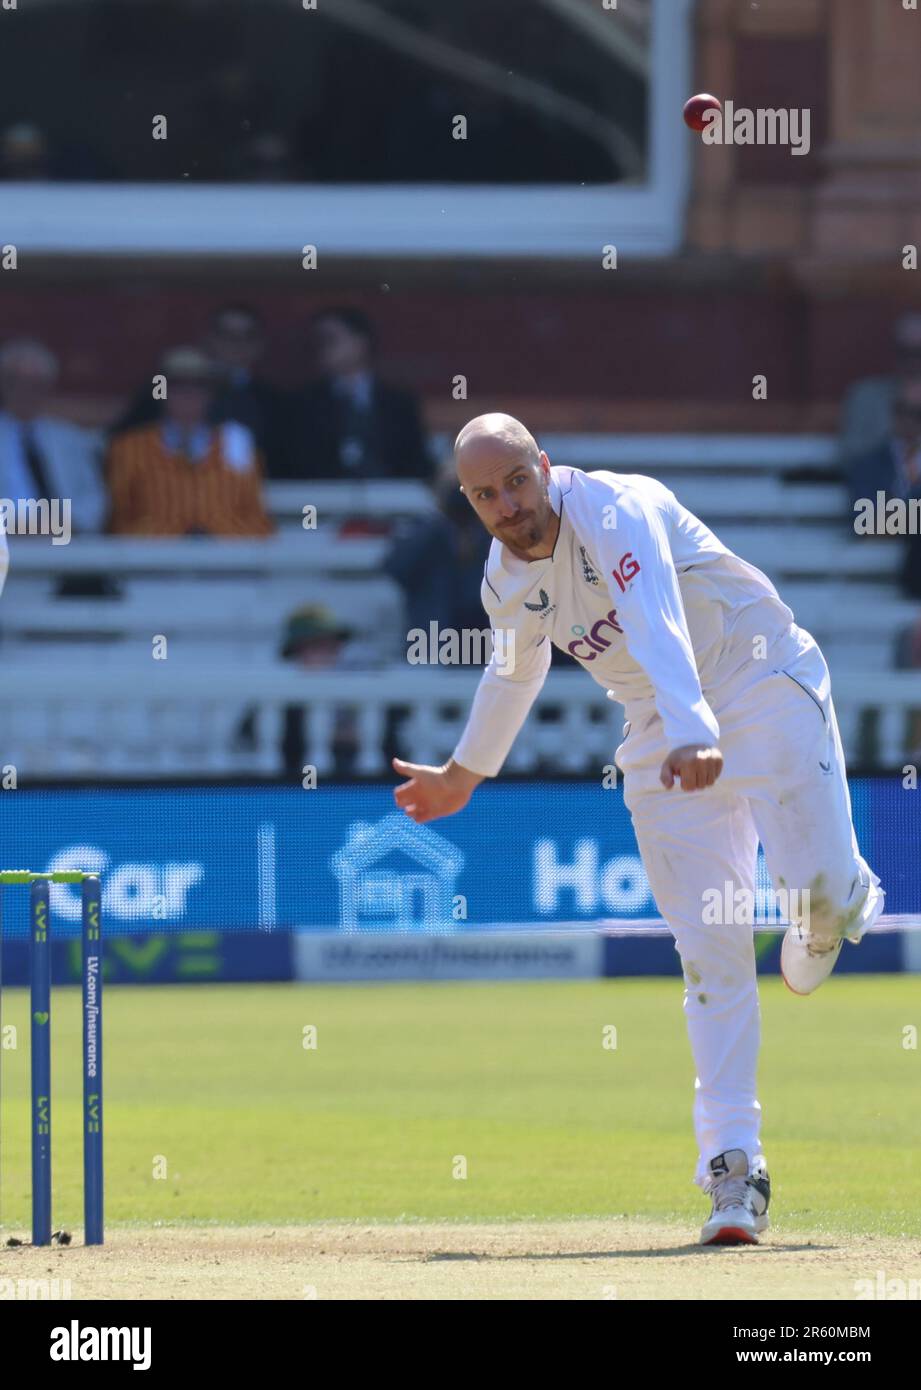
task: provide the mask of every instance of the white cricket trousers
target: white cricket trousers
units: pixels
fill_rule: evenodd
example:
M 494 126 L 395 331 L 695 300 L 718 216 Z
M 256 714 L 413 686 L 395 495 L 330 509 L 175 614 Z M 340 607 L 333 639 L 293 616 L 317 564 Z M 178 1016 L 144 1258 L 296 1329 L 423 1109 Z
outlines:
M 726 691 L 705 691 L 720 725 L 724 772 L 713 786 L 699 791 L 666 790 L 659 781 L 663 734 L 658 715 L 650 716 L 616 751 L 624 775 L 624 796 L 655 902 L 675 938 L 685 979 L 684 1007 L 697 1076 L 693 1108 L 698 1157 L 694 1181 L 706 1189 L 708 1162 L 716 1155 L 737 1147 L 752 1157 L 762 1152 L 756 1076 L 761 1031 L 753 932 L 737 890 L 754 891 L 759 839 L 774 889 L 787 889 L 792 904 L 808 888 L 809 926 L 819 934 L 841 934 L 856 942 L 882 911 L 885 896 L 879 880 L 860 855 L 853 826 L 843 754 L 824 656 L 810 635 L 794 625 L 765 661 L 750 661 Z M 740 905 L 744 915 L 713 912 L 714 891 Z

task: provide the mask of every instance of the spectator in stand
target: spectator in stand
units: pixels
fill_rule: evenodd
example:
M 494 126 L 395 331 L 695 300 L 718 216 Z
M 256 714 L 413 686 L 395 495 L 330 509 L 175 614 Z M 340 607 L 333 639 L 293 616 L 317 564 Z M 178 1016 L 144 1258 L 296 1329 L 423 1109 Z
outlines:
M 167 536 L 190 535 L 265 536 L 273 530 L 261 497 L 262 461 L 250 430 L 235 421 L 212 424 L 214 397 L 220 383 L 210 359 L 195 347 L 181 347 L 169 352 L 161 365 L 167 392 L 162 420 L 118 435 L 110 445 L 108 468 L 112 505 L 112 533 Z
M 218 369 L 221 384 L 215 400 L 214 417 L 217 422 L 236 420 L 251 431 L 265 460 L 266 475 L 269 479 L 286 476 L 285 458 L 289 409 L 287 395 L 259 376 L 258 367 L 265 354 L 266 344 L 263 320 L 256 310 L 244 304 L 228 304 L 218 309 L 212 317 L 205 347 Z
M 431 478 L 433 469 L 417 404 L 412 394 L 383 383 L 378 374 L 375 331 L 366 314 L 354 308 L 330 308 L 315 315 L 311 322 L 311 339 L 320 379 L 304 387 L 295 399 L 292 426 L 291 476 L 299 478 L 340 479 L 359 478 Z
M 854 505 L 861 499 L 868 499 L 876 509 L 877 492 L 883 492 L 887 503 L 891 498 L 921 503 L 921 374 L 901 381 L 893 404 L 891 433 L 881 445 L 853 462 L 850 479 L 851 498 Z M 909 531 L 908 537 L 883 535 L 888 541 L 898 539 L 905 548 L 900 577 L 902 592 L 907 597 L 921 599 L 921 535 Z M 921 667 L 921 623 L 909 625 L 900 635 L 896 657 L 897 667 Z M 911 508 L 906 514 L 911 525 Z
M 215 368 L 215 384 L 210 411 L 210 423 L 236 421 L 247 427 L 254 437 L 264 459 L 266 476 L 272 478 L 290 476 L 285 462 L 290 406 L 286 394 L 259 376 L 258 368 L 265 352 L 266 342 L 262 318 L 255 309 L 244 304 L 226 304 L 215 311 L 211 318 L 203 346 Z M 150 385 L 145 385 L 137 393 L 128 409 L 113 427 L 114 434 L 158 421 L 163 415 L 163 403 L 154 399 Z
M 310 604 L 296 610 L 287 617 L 280 655 L 283 659 L 308 672 L 337 669 L 343 666 L 345 647 L 355 633 L 323 604 Z M 300 779 L 307 755 L 307 720 L 309 716 L 309 698 L 302 704 L 285 706 L 281 750 L 285 774 Z M 336 706 L 332 712 L 331 748 L 335 765 L 335 775 L 347 775 L 353 771 L 358 749 L 358 727 L 354 711 L 347 706 Z M 236 735 L 235 746 L 237 750 L 252 750 L 255 746 L 257 713 L 251 709 L 245 716 Z M 309 697 L 311 687 L 305 683 L 305 697 Z
M 36 340 L 21 339 L 8 342 L 0 351 L 0 493 L 6 499 L 71 499 L 71 525 L 76 532 L 93 533 L 101 531 L 108 506 L 99 466 L 101 446 L 100 436 L 66 421 L 53 418 L 45 413 L 59 376 L 58 361 L 49 349 Z
M 855 461 L 883 447 L 894 430 L 894 408 L 903 381 L 921 375 L 921 311 L 908 311 L 899 316 L 893 329 L 894 369 L 889 375 L 866 378 L 855 382 L 846 392 L 842 406 L 839 434 L 839 454 L 841 463 L 848 473 L 852 472 Z
M 459 491 L 452 463 L 450 470 L 442 470 L 435 491 L 438 511 L 396 522 L 392 532 L 391 546 L 383 566 L 383 571 L 399 584 L 404 594 L 406 631 L 421 628 L 428 632 L 429 622 L 436 621 L 440 630 L 480 629 L 489 626 L 480 595 L 485 563 L 491 541 L 465 497 Z
M 41 128 L 30 122 L 20 122 L 5 128 L 0 135 L 0 178 L 6 181 L 25 182 L 46 182 L 52 177 L 48 140 Z
M 346 646 L 356 634 L 323 604 L 304 606 L 289 615 L 280 653 L 284 659 L 306 671 L 339 669 L 348 666 Z M 331 744 L 335 776 L 353 776 L 359 751 L 359 728 L 354 709 L 346 705 L 336 707 L 332 712 L 333 722 Z M 300 779 L 307 757 L 307 733 L 310 717 L 309 701 L 302 706 L 286 706 L 282 749 L 285 774 Z
M 854 457 L 851 461 L 849 479 L 852 503 L 860 499 L 875 501 L 877 492 L 882 490 L 887 497 L 904 499 L 921 494 L 921 371 L 916 375 L 902 380 L 891 407 L 891 424 L 880 442 L 865 453 Z
M 273 184 L 295 181 L 296 171 L 289 141 L 283 133 L 276 131 L 267 131 L 251 137 L 242 148 L 239 175 L 241 181 L 257 182 Z

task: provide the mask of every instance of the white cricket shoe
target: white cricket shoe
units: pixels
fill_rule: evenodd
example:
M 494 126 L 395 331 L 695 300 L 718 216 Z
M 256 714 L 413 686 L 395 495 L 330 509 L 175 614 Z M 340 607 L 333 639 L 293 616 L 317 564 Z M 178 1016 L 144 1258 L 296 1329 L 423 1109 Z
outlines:
M 763 1155 L 757 1155 L 750 1165 L 747 1155 L 741 1150 L 730 1150 L 711 1160 L 709 1166 L 709 1194 L 712 1200 L 711 1216 L 701 1230 L 700 1244 L 758 1244 L 758 1236 L 769 1227 L 770 1180 Z
M 844 939 L 857 944 L 866 930 L 876 922 L 884 907 L 885 894 L 876 875 L 864 863 L 855 876 L 849 897 L 842 910 L 837 924 L 838 930 L 832 935 L 812 934 L 802 922 L 791 925 L 785 933 L 781 951 L 781 972 L 785 983 L 793 993 L 804 996 L 813 992 L 829 976 L 837 962 Z
M 806 996 L 818 988 L 831 973 L 838 959 L 844 941 L 843 937 L 831 938 L 814 936 L 798 924 L 787 928 L 782 944 L 780 966 L 783 979 L 788 988 L 797 995 Z

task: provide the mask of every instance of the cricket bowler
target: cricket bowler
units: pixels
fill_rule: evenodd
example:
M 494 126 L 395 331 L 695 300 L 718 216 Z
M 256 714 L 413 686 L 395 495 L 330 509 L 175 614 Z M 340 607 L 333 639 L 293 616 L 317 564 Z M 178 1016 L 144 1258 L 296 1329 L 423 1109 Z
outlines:
M 521 422 L 499 413 L 476 417 L 461 430 L 454 449 L 460 488 L 493 539 L 481 589 L 495 639 L 460 742 L 444 767 L 427 767 L 394 758 L 396 803 L 417 823 L 461 811 L 482 779 L 497 776 L 548 673 L 551 643 L 568 652 L 625 708 L 624 738 L 614 754 L 650 888 L 680 953 L 685 983 L 684 1006 L 696 1072 L 693 1112 L 699 1159 L 693 1179 L 711 1199 L 712 1211 L 701 1232 L 702 1244 L 755 1244 L 768 1225 L 770 1182 L 761 1142 L 756 1080 L 760 1026 L 752 911 L 759 840 L 775 890 L 786 890 L 792 907 L 780 957 L 784 981 L 796 994 L 809 995 L 830 975 L 845 941 L 857 943 L 883 910 L 884 890 L 858 850 L 827 665 L 815 639 L 798 625 L 766 575 L 731 552 L 664 484 L 646 476 L 554 466 Z M 743 911 L 713 912 L 713 901 L 737 903 Z

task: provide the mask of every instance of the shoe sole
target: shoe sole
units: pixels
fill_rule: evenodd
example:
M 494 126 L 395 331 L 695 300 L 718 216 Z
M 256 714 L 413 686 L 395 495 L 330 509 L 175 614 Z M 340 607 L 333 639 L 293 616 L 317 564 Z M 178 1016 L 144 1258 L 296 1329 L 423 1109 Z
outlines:
M 837 962 L 838 956 L 831 969 L 825 977 L 812 990 L 806 991 L 800 991 L 794 988 L 784 973 L 781 948 L 781 955 L 779 967 L 783 981 L 788 990 L 797 997 L 808 997 L 824 984 L 831 975 Z
M 781 965 L 780 968 L 780 972 L 784 983 L 788 990 L 797 997 L 808 997 L 808 994 L 814 991 L 805 992 L 796 990 L 789 981 L 786 976 Z
M 713 1235 L 701 1241 L 701 1245 L 731 1245 L 746 1244 L 755 1245 L 759 1244 L 757 1234 L 745 1230 L 741 1227 L 735 1226 L 727 1226 L 718 1229 Z

